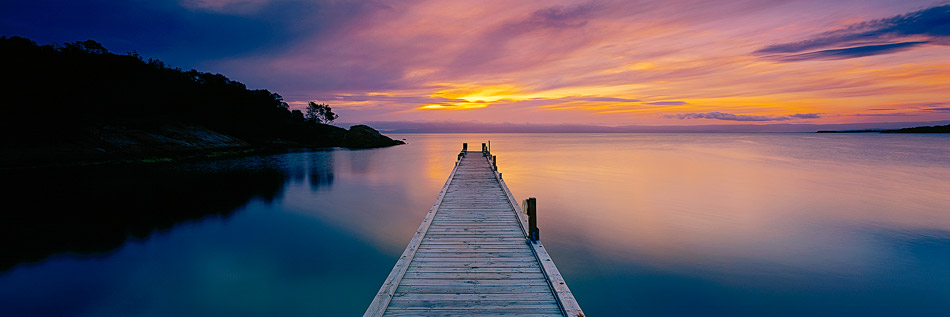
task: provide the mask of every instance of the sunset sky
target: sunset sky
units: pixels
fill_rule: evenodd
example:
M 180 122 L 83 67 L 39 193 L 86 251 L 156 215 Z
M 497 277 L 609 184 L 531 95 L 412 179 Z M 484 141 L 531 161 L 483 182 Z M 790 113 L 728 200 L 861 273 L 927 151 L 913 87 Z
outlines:
M 23 36 L 44 44 L 94 39 L 117 54 L 132 51 L 183 68 L 223 74 L 252 88 L 264 88 L 279 93 L 296 109 L 312 100 L 330 104 L 345 122 L 394 121 L 463 121 L 556 124 L 639 125 L 695 125 L 718 124 L 908 122 L 950 120 L 950 3 L 912 0 L 718 1 L 714 0 L 618 1 L 415 1 L 182 0 L 178 1 L 130 0 L 57 1 L 53 0 L 3 0 L 0 4 L 0 36 Z

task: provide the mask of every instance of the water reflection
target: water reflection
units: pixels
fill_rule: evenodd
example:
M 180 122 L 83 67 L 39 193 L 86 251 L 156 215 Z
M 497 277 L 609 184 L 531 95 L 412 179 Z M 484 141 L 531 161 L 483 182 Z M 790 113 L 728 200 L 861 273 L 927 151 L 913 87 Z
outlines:
M 0 217 L 0 249 L 5 250 L 0 260 L 0 271 L 6 271 L 21 263 L 40 261 L 54 254 L 67 253 L 82 255 L 106 253 L 119 247 L 129 239 L 144 239 L 155 232 L 168 230 L 179 223 L 213 216 L 227 218 L 238 208 L 254 197 L 270 202 L 281 192 L 285 179 L 284 173 L 275 169 L 235 170 L 216 169 L 212 171 L 184 170 L 166 167 L 127 167 L 9 172 L 2 176 L 8 186 L 0 194 L 7 206 Z
M 355 174 L 372 174 L 377 164 L 376 159 L 377 154 L 380 151 L 372 149 L 368 150 L 363 149 L 361 150 L 349 150 L 353 152 L 348 155 L 350 171 Z
M 41 222 L 2 220 L 3 248 L 14 250 L 8 264 L 55 254 L 109 250 L 104 257 L 56 257 L 0 273 L 0 315 L 62 315 L 81 311 L 88 315 L 361 315 L 400 255 L 449 174 L 461 142 L 477 145 L 490 139 L 502 173 L 516 198 L 537 197 L 544 242 L 582 307 L 590 315 L 941 315 L 950 309 L 950 151 L 948 137 L 898 135 L 725 134 L 407 134 L 408 145 L 374 150 L 301 152 L 177 166 L 173 169 L 42 173 L 3 179 L 16 187 L 2 197 L 9 207 L 23 201 L 33 204 L 21 209 L 3 208 L 7 214 Z M 85 246 L 85 235 L 98 236 L 73 226 L 110 232 L 108 242 Z M 76 206 L 105 208 L 104 216 L 87 219 Z M 42 246 L 44 238 L 56 245 L 31 254 L 23 241 Z M 61 234 L 30 234 L 30 230 L 65 232 Z M 167 211 L 185 214 L 162 218 Z M 188 221 L 221 218 L 228 221 Z
M 311 186 L 311 190 L 317 190 L 332 186 L 334 179 L 334 156 L 332 151 L 322 151 L 320 152 L 314 152 L 310 153 L 308 166 L 309 170 L 309 181 Z

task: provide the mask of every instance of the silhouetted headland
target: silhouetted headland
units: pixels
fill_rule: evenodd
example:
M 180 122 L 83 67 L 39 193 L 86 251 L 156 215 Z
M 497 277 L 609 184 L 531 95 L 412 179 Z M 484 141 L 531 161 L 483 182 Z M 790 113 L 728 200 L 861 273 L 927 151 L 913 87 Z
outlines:
M 110 53 L 100 43 L 90 40 L 59 45 L 41 45 L 22 37 L 0 37 L 0 103 L 2 107 L 0 115 L 0 141 L 4 149 L 0 159 L 0 167 L 68 165 L 110 162 L 145 162 L 178 160 L 184 158 L 207 158 L 300 148 L 324 147 L 372 148 L 402 144 L 365 125 L 352 126 L 349 130 L 328 124 L 337 118 L 328 105 L 311 103 L 306 114 L 299 110 L 291 110 L 279 94 L 262 89 L 253 90 L 222 75 L 169 67 L 160 60 L 144 58 L 133 51 L 124 55 Z
M 817 131 L 817 133 L 950 133 L 950 124 L 946 125 L 940 126 L 926 126 L 916 127 L 897 129 L 874 129 L 854 130 L 832 131 Z

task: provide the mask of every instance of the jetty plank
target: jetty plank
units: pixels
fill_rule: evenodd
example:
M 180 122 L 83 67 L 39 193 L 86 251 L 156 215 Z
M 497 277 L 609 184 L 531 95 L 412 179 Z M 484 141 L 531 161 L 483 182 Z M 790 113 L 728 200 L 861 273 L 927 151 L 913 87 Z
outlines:
M 464 316 L 481 315 L 504 316 L 584 316 L 547 253 L 539 242 L 526 239 L 527 220 L 501 176 L 493 167 L 491 153 L 463 152 L 437 198 L 365 313 L 364 316 Z

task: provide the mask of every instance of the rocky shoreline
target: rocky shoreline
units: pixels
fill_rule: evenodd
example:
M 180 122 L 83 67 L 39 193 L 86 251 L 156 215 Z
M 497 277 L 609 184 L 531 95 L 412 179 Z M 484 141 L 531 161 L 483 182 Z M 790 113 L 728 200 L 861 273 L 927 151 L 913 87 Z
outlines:
M 50 168 L 124 164 L 149 164 L 207 160 L 250 155 L 263 155 L 310 149 L 339 147 L 353 149 L 370 149 L 405 144 L 402 140 L 394 140 L 365 125 L 356 125 L 347 129 L 327 125 L 321 139 L 302 142 L 277 139 L 266 142 L 251 142 L 198 126 L 166 126 L 149 129 L 139 129 L 111 126 L 106 126 L 96 129 L 89 137 L 79 141 L 60 144 L 5 149 L 0 156 L 0 169 Z

